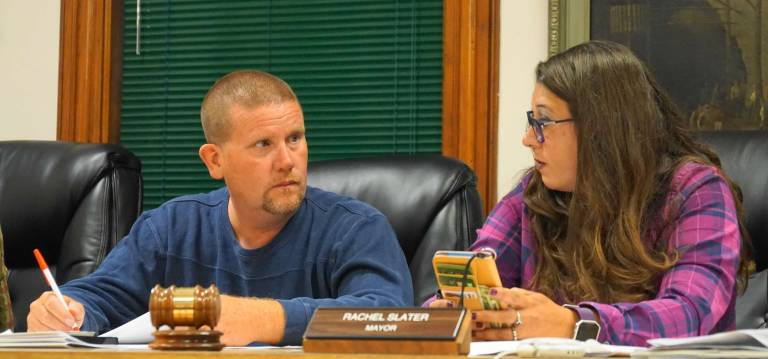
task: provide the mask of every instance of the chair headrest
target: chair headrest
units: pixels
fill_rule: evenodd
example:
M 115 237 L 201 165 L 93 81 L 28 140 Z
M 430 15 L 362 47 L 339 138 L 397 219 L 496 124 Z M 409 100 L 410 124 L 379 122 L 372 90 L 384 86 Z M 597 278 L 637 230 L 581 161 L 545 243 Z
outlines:
M 140 161 L 131 153 L 117 145 L 87 144 L 80 144 L 51 141 L 0 141 L 0 217 L 0 225 L 4 229 L 6 253 L 31 253 L 32 248 L 39 248 L 52 258 L 58 257 L 60 240 L 50 240 L 63 238 L 69 222 L 82 199 L 97 182 L 116 168 L 124 168 L 140 171 Z M 35 266 L 30 254 L 29 258 L 7 257 L 6 264 L 10 267 Z
M 476 187 L 476 176 L 463 162 L 438 155 L 408 155 L 371 158 L 349 159 L 314 162 L 310 163 L 308 173 L 308 182 L 312 186 L 355 198 L 370 204 L 387 216 L 396 233 L 409 261 L 418 244 L 438 210 L 458 192 L 464 190 L 467 186 Z
M 768 268 L 768 131 L 711 131 L 713 132 L 699 132 L 699 138 L 711 147 L 719 157 L 724 171 L 742 190 L 745 216 L 745 225 L 752 239 L 755 259 L 758 270 Z

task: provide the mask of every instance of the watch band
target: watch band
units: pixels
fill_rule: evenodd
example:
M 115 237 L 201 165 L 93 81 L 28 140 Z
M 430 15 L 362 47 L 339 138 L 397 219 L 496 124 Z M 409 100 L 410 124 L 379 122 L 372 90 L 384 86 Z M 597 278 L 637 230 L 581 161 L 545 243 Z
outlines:
M 570 304 L 564 304 L 563 306 L 576 312 L 579 317 L 579 321 L 577 321 L 574 330 L 573 339 L 580 340 L 597 339 L 601 328 L 594 313 L 588 308 Z
M 571 304 L 564 304 L 563 306 L 576 312 L 581 320 L 588 320 L 595 321 L 596 323 L 596 318 L 594 314 L 590 309 Z

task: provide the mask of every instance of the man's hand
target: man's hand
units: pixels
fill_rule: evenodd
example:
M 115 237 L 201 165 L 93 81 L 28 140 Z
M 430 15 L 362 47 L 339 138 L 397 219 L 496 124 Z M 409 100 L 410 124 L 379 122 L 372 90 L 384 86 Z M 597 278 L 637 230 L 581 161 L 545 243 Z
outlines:
M 216 329 L 223 333 L 221 340 L 225 345 L 236 346 L 244 346 L 254 342 L 264 343 L 273 345 L 278 343 L 282 340 L 285 329 L 285 315 L 282 305 L 274 300 L 237 297 L 226 295 L 221 295 L 221 315 Z
M 66 310 L 53 292 L 47 291 L 42 294 L 39 298 L 30 304 L 30 310 L 27 319 L 27 330 L 31 332 L 38 331 L 78 331 L 83 322 L 85 311 L 83 306 L 78 302 L 66 296 L 64 298 L 67 305 Z

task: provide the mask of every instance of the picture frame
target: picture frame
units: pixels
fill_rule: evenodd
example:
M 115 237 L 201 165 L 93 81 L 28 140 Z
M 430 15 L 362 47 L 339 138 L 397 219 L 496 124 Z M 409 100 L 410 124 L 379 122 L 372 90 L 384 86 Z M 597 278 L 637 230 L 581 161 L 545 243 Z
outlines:
M 590 40 L 590 0 L 549 0 L 548 5 L 548 55 L 551 56 L 580 43 Z
M 629 47 L 651 70 L 657 80 L 676 102 L 694 130 L 745 130 L 766 129 L 768 112 L 768 1 L 756 0 L 549 0 L 548 47 L 550 56 L 577 44 L 593 39 L 614 41 Z

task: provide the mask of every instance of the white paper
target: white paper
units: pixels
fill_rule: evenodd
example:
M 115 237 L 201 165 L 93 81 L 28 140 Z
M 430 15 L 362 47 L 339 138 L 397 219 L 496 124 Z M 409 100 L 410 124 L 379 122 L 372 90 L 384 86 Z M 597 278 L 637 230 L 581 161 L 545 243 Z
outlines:
M 633 353 L 631 357 L 636 358 L 682 359 L 689 359 L 693 358 L 702 359 L 713 359 L 736 358 L 740 359 L 755 358 L 766 359 L 766 353 L 762 351 L 747 350 L 711 349 L 666 349 L 662 350 L 649 350 Z
M 48 332 L 31 332 L 13 333 L 0 335 L 0 347 L 5 348 L 28 348 L 32 347 L 39 348 L 63 348 L 75 346 L 79 347 L 100 348 L 116 348 L 116 345 L 104 345 L 87 343 L 68 333 L 57 331 L 50 331 Z
M 641 347 L 621 346 L 602 344 L 594 340 L 590 340 L 585 342 L 561 338 L 532 338 L 519 341 L 505 341 L 471 342 L 469 356 L 490 355 L 501 353 L 515 354 L 519 356 L 533 357 L 534 356 L 587 356 L 594 357 L 617 356 L 629 356 L 631 353 L 646 349 Z
M 651 345 L 653 349 L 706 349 L 710 348 L 731 349 L 747 349 L 768 351 L 768 329 L 754 329 L 752 330 L 740 330 L 695 337 L 681 338 L 664 338 L 652 339 L 648 341 Z
M 149 312 L 148 312 L 128 322 L 121 326 L 99 336 L 102 337 L 116 337 L 119 344 L 147 344 L 154 340 L 153 333 L 155 329 L 151 323 Z

